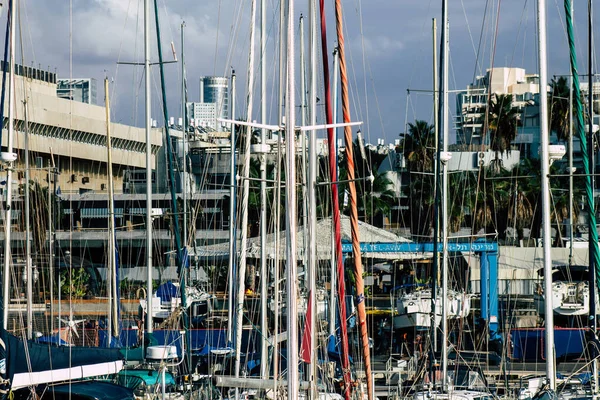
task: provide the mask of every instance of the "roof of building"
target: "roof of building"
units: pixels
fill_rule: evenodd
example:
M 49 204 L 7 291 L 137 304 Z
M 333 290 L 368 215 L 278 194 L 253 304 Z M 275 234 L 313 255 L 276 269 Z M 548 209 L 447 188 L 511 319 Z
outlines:
M 410 242 L 410 240 L 364 222 L 359 222 L 359 236 L 361 243 L 391 243 Z M 318 222 L 316 227 L 317 247 L 317 259 L 322 260 L 331 259 L 332 218 L 330 217 Z M 285 239 L 286 231 L 280 231 L 278 235 L 274 233 L 267 235 L 266 241 L 267 245 L 266 254 L 270 259 L 274 259 L 278 252 L 278 257 L 282 260 L 286 258 L 286 244 Z M 197 255 L 203 257 L 224 258 L 229 256 L 229 242 L 207 246 L 197 249 Z M 430 257 L 430 254 L 404 254 L 400 255 L 396 253 L 363 253 L 363 257 L 375 259 L 398 259 L 419 258 Z M 247 258 L 261 258 L 260 237 L 254 237 L 247 240 Z M 297 240 L 296 244 L 298 259 L 303 260 L 305 256 L 305 242 L 306 232 L 304 226 L 299 226 L 297 232 Z M 346 216 L 341 216 L 341 240 L 348 243 L 351 239 L 351 227 L 350 218 Z

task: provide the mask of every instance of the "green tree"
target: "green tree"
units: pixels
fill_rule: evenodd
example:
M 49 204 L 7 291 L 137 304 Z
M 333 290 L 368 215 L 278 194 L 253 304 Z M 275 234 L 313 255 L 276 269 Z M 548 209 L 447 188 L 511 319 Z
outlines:
M 396 196 L 392 189 L 392 182 L 383 174 L 377 172 L 382 163 L 388 156 L 387 151 L 383 152 L 369 146 L 365 146 L 357 137 L 353 143 L 354 166 L 357 196 L 357 204 L 359 219 L 365 222 L 379 226 L 383 226 L 384 217 L 388 215 L 395 202 Z M 342 153 L 338 161 L 339 179 L 341 181 L 347 180 L 347 165 L 345 153 Z M 344 204 L 348 183 L 340 184 L 340 205 Z M 341 211 L 347 213 L 350 211 L 346 209 Z
M 551 106 L 550 117 L 550 128 L 556 133 L 558 141 L 566 141 L 569 137 L 569 115 L 570 105 L 569 98 L 570 90 L 567 81 L 565 77 L 561 77 L 556 80 L 552 78 L 550 85 L 552 89 L 550 96 L 549 102 Z
M 401 151 L 407 163 L 409 174 L 408 196 L 410 203 L 410 225 L 411 233 L 418 240 L 429 240 L 433 218 L 434 192 L 433 165 L 435 146 L 435 132 L 433 126 L 422 120 L 416 120 L 415 123 L 408 123 L 408 134 L 404 135 L 400 145 Z
M 414 124 L 409 122 L 408 127 L 408 135 L 405 136 L 401 144 L 403 154 L 408 164 L 408 170 L 418 172 L 433 171 L 434 152 L 436 147 L 434 126 L 429 124 L 423 120 L 416 120 Z
M 480 177 L 475 195 L 471 200 L 472 226 L 473 234 L 483 228 L 486 234 L 497 233 L 500 238 L 504 238 L 507 225 L 507 211 L 511 190 L 510 173 L 503 168 L 497 169 L 493 166 L 484 170 L 484 176 Z
M 487 111 L 487 132 L 489 135 L 490 145 L 490 149 L 496 153 L 494 164 L 497 170 L 501 167 L 501 154 L 509 152 L 511 148 L 511 144 L 515 139 L 517 135 L 517 128 L 521 126 L 520 113 L 519 109 L 512 106 L 512 95 L 493 94 L 490 99 Z

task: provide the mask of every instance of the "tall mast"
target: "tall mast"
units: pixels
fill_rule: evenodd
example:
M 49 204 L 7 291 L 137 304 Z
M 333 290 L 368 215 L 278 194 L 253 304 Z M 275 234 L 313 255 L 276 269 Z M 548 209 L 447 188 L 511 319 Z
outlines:
M 575 169 L 573 166 L 573 108 L 574 107 L 573 88 L 574 82 L 573 73 L 572 67 L 568 78 L 569 92 L 569 136 L 568 147 L 569 195 L 569 244 L 570 242 L 569 251 L 569 267 L 572 267 L 573 253 L 574 229 L 575 225 L 573 220 L 574 216 L 573 199 L 573 176 Z M 565 0 L 565 9 L 568 8 L 568 14 L 573 15 L 573 2 L 570 0 Z
M 311 398 L 318 399 L 317 382 L 317 343 L 316 339 L 317 335 L 317 320 L 316 273 L 317 269 L 316 238 L 316 225 L 317 221 L 316 206 L 317 160 L 316 137 L 316 129 L 309 131 L 309 146 L 308 189 L 309 208 L 308 213 L 309 219 L 308 230 L 309 244 L 308 249 L 309 271 L 309 283 L 310 303 L 312 307 L 311 318 L 307 323 L 310 323 L 310 338 L 311 360 L 309 378 Z M 316 0 L 309 0 L 309 46 L 310 68 L 309 95 L 310 125 L 315 126 L 317 122 L 316 120 L 317 74 L 317 39 Z M 304 99 L 304 91 L 301 98 Z
M 183 216 L 183 245 L 187 247 L 188 240 L 187 221 L 188 217 L 187 212 L 187 195 L 188 189 L 187 166 L 187 124 L 186 101 L 186 87 L 185 72 L 184 49 L 184 35 L 185 21 L 182 21 L 181 26 L 181 71 L 182 81 L 181 85 L 182 107 L 182 123 L 183 145 L 183 175 L 182 184 Z
M 10 267 L 12 259 L 11 250 L 11 219 L 12 197 L 12 168 L 7 169 L 6 191 L 7 195 L 6 199 L 5 220 L 4 266 L 3 277 L 3 319 L 4 329 L 8 329 L 8 310 L 10 298 Z M 9 85 L 8 96 L 9 100 L 8 107 L 8 137 L 7 152 L 9 157 L 13 155 L 14 129 L 14 98 L 15 76 L 14 72 L 15 60 L 15 27 L 16 9 L 15 5 L 16 1 L 10 1 L 10 40 L 9 75 Z
M 243 318 L 243 309 L 245 292 L 247 235 L 248 215 L 249 180 L 250 164 L 250 144 L 252 136 L 252 127 L 243 127 L 246 133 L 244 143 L 244 162 L 241 176 L 242 180 L 241 228 L 240 258 L 238 272 L 238 283 L 236 303 L 236 309 L 235 366 L 235 378 L 239 377 L 241 365 L 241 353 Z M 249 61 L 248 65 L 247 108 L 247 123 L 252 122 L 254 78 L 254 56 L 256 8 L 256 0 L 251 0 L 250 42 Z
M 348 179 L 348 186 L 350 194 L 350 214 L 354 269 L 354 276 L 356 288 L 357 313 L 362 345 L 365 373 L 365 378 L 367 382 L 367 390 L 369 400 L 373 400 L 373 386 L 371 370 L 369 345 L 367 327 L 364 290 L 363 271 L 360 247 L 358 217 L 354 164 L 352 133 L 352 129 L 350 125 L 345 125 L 344 130 Z M 339 59 L 341 82 L 343 122 L 346 124 L 350 123 L 350 110 L 347 73 L 344 42 L 343 27 L 342 5 L 340 0 L 335 0 L 335 13 L 338 43 Z
M 331 259 L 331 276 L 330 280 L 331 284 L 329 304 L 329 333 L 330 337 L 335 336 L 336 324 L 336 283 L 337 285 L 336 272 L 337 265 L 336 256 L 335 228 L 332 217 Z M 332 104 L 332 111 L 331 120 L 327 123 L 337 123 L 337 103 L 338 71 L 338 52 L 336 47 L 333 52 L 333 78 L 332 99 L 327 98 L 327 102 Z M 330 128 L 331 137 L 327 139 L 330 140 L 329 150 L 337 148 L 337 128 Z M 330 155 L 333 159 L 329 166 L 337 166 L 337 151 Z M 337 180 L 337 168 L 330 171 L 332 178 L 332 182 Z
M 107 332 L 108 342 L 109 348 L 111 345 L 111 336 L 118 337 L 118 300 L 118 285 L 115 240 L 114 205 L 114 185 L 112 171 L 110 116 L 109 85 L 107 77 L 104 81 L 105 98 L 107 145 L 107 166 L 108 188 L 108 223 L 109 231 L 108 239 L 109 279 L 107 279 L 107 288 L 110 292 L 109 299 L 108 327 Z
M 430 337 L 432 355 L 429 360 L 430 368 L 433 368 L 434 360 L 437 349 L 437 329 L 436 325 L 437 289 L 437 283 L 439 267 L 438 247 L 439 233 L 439 189 L 438 184 L 439 166 L 437 162 L 439 159 L 440 144 L 439 129 L 439 114 L 438 73 L 442 73 L 437 64 L 437 22 L 434 17 L 433 22 L 433 68 L 434 128 L 434 135 L 436 154 L 436 158 L 434 166 L 434 215 L 433 222 L 434 226 L 433 243 L 433 260 L 431 286 L 431 318 Z
M 236 193 L 236 173 L 235 160 L 236 146 L 235 133 L 236 129 L 234 124 L 231 124 L 230 145 L 230 182 L 229 193 L 230 197 L 229 212 L 229 251 L 228 274 L 228 315 L 227 324 L 228 322 L 227 339 L 228 343 L 233 343 L 233 329 L 235 286 L 234 282 L 235 278 L 235 262 L 236 226 L 236 203 L 235 199 Z M 235 120 L 235 112 L 236 78 L 235 71 L 232 70 L 231 81 L 231 119 Z
M 266 206 L 267 202 L 266 187 L 266 181 L 267 177 L 266 168 L 266 154 L 261 152 L 260 167 L 261 178 L 260 187 L 260 233 L 261 247 L 260 281 L 261 285 L 260 289 L 261 301 L 261 329 L 263 333 L 261 337 L 261 379 L 268 379 L 269 374 L 268 355 L 268 310 L 267 306 L 268 286 L 268 276 L 266 246 L 267 226 L 267 213 Z M 261 85 L 260 89 L 261 95 L 261 122 L 266 124 L 267 114 L 267 106 L 266 101 L 267 97 L 266 56 L 266 44 L 267 38 L 266 21 L 267 17 L 266 12 L 266 4 L 267 0 L 261 0 L 261 19 L 260 42 L 260 63 Z M 261 144 L 266 148 L 266 128 L 261 128 Z
M 441 116 L 441 122 L 443 142 L 442 173 L 442 215 L 440 221 L 440 227 L 442 231 L 442 319 L 442 376 L 444 389 L 446 389 L 448 381 L 447 375 L 448 361 L 448 326 L 447 322 L 448 312 L 448 235 L 447 227 L 448 213 L 448 169 L 447 162 L 449 161 L 448 150 L 449 125 L 448 116 L 448 55 L 449 43 L 448 32 L 449 28 L 448 23 L 447 0 L 442 0 L 442 23 L 441 44 L 442 48 L 441 55 L 441 85 L 440 108 L 438 111 Z
M 546 87 L 547 83 L 546 24 L 546 7 L 545 0 L 538 0 L 538 55 L 540 95 L 540 118 L 541 152 L 542 206 L 543 244 L 544 274 L 544 291 L 546 299 L 545 306 L 545 328 L 546 336 L 545 340 L 546 368 L 546 374 L 551 391 L 556 389 L 556 382 L 554 353 L 554 325 L 553 310 L 551 298 L 552 290 L 552 270 L 551 247 L 549 168 L 550 161 L 549 156 L 549 135 L 547 118 L 548 114 L 547 93 Z
M 593 10 L 593 0 L 588 0 L 588 94 L 589 130 L 588 134 L 590 139 L 588 143 L 587 152 L 587 156 L 589 164 L 589 171 L 585 173 L 591 178 L 586 182 L 591 185 L 591 199 L 589 203 L 589 216 L 588 220 L 589 228 L 589 277 L 589 327 L 594 338 L 596 337 L 597 322 L 596 319 L 597 312 L 596 307 L 596 294 L 598 291 L 598 275 L 600 271 L 600 252 L 598 244 L 598 237 L 596 221 L 596 209 L 593 195 L 595 186 L 594 167 L 595 163 L 594 156 L 594 104 L 593 99 L 594 65 Z M 594 397 L 597 395 L 598 383 L 598 369 L 597 350 L 594 344 L 591 347 L 592 367 L 592 379 L 591 384 Z
M 147 333 L 151 334 L 153 330 L 152 302 L 153 294 L 153 276 L 152 271 L 153 265 L 152 220 L 152 173 L 151 156 L 152 152 L 151 131 L 151 102 L 150 98 L 151 94 L 150 75 L 150 0 L 144 0 L 144 64 L 145 86 L 145 128 L 146 150 L 146 238 L 147 288 L 146 287 L 147 305 L 146 328 Z
M 339 202 L 337 179 L 337 143 L 335 139 L 335 127 L 328 127 L 327 131 L 329 160 L 329 167 L 332 185 L 331 190 L 332 211 L 333 239 L 335 247 L 335 255 L 337 283 L 337 301 L 339 305 L 339 311 L 341 346 L 341 360 L 344 386 L 343 391 L 346 400 L 350 400 L 351 394 L 351 378 L 349 360 L 349 352 L 347 336 L 347 329 L 345 299 L 345 290 L 343 258 L 341 240 L 341 228 Z M 321 41 L 323 64 L 326 105 L 326 124 L 332 124 L 332 116 L 331 95 L 329 77 L 328 55 L 326 27 L 325 4 L 324 0 L 320 0 L 319 5 L 320 11 Z M 338 47 L 338 62 L 341 54 Z
M 592 170 L 593 172 L 593 158 L 590 158 L 590 152 L 593 156 L 593 145 L 592 140 L 588 141 L 584 129 L 585 124 L 584 119 L 584 113 L 581 95 L 573 26 L 573 11 L 572 0 L 565 0 L 564 5 L 566 19 L 567 35 L 569 43 L 573 98 L 575 111 L 574 109 L 573 115 L 577 118 L 577 123 L 573 125 L 577 128 L 577 134 L 580 141 L 582 153 L 583 171 L 586 183 L 585 185 L 586 193 L 586 206 L 589 211 L 589 226 L 594 229 L 589 229 L 589 241 L 590 259 L 589 263 L 590 283 L 589 288 L 590 308 L 590 325 L 595 326 L 595 296 L 594 292 L 596 288 L 594 283 L 595 269 L 600 265 L 598 247 L 598 240 L 595 221 Z M 588 88 L 589 90 L 588 96 L 593 90 L 592 80 L 590 76 Z M 593 394 L 597 389 L 597 382 L 593 387 Z M 590 125 L 590 139 L 592 138 L 591 134 L 593 125 Z M 572 176 L 573 169 L 569 172 Z M 597 365 L 593 365 L 595 371 Z M 592 69 L 590 66 L 589 70 L 591 73 Z M 592 258 L 592 251 L 595 256 Z M 595 355 L 591 355 L 595 360 Z M 592 346 L 593 351 L 596 347 Z M 595 376 L 598 372 L 594 371 Z
M 286 54 L 287 66 L 287 85 L 285 93 L 285 111 L 286 119 L 285 130 L 287 163 L 286 164 L 286 183 L 285 187 L 286 197 L 286 240 L 286 252 L 287 274 L 286 278 L 287 294 L 287 317 L 288 339 L 287 366 L 287 398 L 291 400 L 297 400 L 299 391 L 298 354 L 298 330 L 297 293 L 296 280 L 297 276 L 296 233 L 296 220 L 297 216 L 296 203 L 296 167 L 295 158 L 296 154 L 295 137 L 295 64 L 294 35 L 294 0 L 288 0 L 288 6 Z
M 25 205 L 25 215 L 26 233 L 25 237 L 26 243 L 26 274 L 27 280 L 26 284 L 27 296 L 27 337 L 30 341 L 33 337 L 33 275 L 31 243 L 30 209 L 30 188 L 29 184 L 30 180 L 29 138 L 27 103 L 27 95 L 24 90 L 24 102 L 23 100 L 25 124 L 24 126 L 25 132 Z

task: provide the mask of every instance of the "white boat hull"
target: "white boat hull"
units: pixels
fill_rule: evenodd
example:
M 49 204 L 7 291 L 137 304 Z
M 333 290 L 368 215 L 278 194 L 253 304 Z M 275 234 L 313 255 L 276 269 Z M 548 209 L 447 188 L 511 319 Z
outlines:
M 394 329 L 411 328 L 426 328 L 431 327 L 431 309 L 432 303 L 431 294 L 431 290 L 422 290 L 403 295 L 397 299 L 396 304 L 398 314 L 394 319 Z M 454 319 L 466 317 L 470 312 L 470 300 L 471 296 L 461 292 L 449 290 L 446 302 L 448 319 Z M 435 323 L 438 327 L 441 321 L 442 305 L 441 291 L 436 299 L 436 313 Z
M 552 302 L 553 310 L 555 315 L 576 316 L 589 315 L 589 286 L 587 282 L 573 282 L 555 281 L 552 285 Z M 539 315 L 545 316 L 545 296 L 542 290 L 538 288 L 538 292 L 534 296 L 535 305 Z M 599 310 L 599 305 L 598 296 L 596 296 L 596 309 Z

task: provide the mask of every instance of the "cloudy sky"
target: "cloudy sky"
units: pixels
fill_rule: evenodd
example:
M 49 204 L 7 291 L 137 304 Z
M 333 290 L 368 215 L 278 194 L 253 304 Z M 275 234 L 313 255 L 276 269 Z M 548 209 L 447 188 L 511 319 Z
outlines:
M 408 123 L 418 118 L 432 120 L 432 97 L 428 92 L 432 87 L 432 18 L 438 18 L 438 37 L 441 27 L 439 21 L 441 10 L 441 0 L 344 0 L 347 61 L 351 86 L 352 120 L 363 120 L 366 140 L 374 143 L 380 137 L 392 142 Z M 56 0 L 46 1 L 20 0 L 18 41 L 22 44 L 23 63 L 57 71 L 60 78 L 92 77 L 98 79 L 98 104 L 104 101 L 102 82 L 104 76 L 110 77 L 115 121 L 137 125 L 143 124 L 143 67 L 116 64 L 120 62 L 143 61 L 143 0 Z M 450 30 L 450 89 L 461 89 L 492 65 L 523 67 L 529 72 L 537 71 L 536 0 L 463 0 L 449 2 Z M 242 109 L 248 66 L 250 0 L 158 0 L 164 58 L 171 61 L 170 41 L 174 43 L 180 59 L 180 24 L 185 21 L 185 53 L 189 100 L 198 101 L 198 77 L 205 75 L 229 75 L 231 68 L 237 70 L 239 87 L 237 109 Z M 549 75 L 569 73 L 563 6 L 562 1 L 548 1 Z M 269 100 L 269 122 L 276 122 L 276 106 L 277 64 L 276 60 L 278 8 L 277 1 L 269 0 L 267 7 Z M 587 72 L 587 2 L 575 1 L 577 25 L 576 30 L 580 72 Z M 180 114 L 180 64 L 166 65 L 169 114 L 177 118 Z M 158 93 L 159 83 L 158 67 L 152 70 L 153 88 L 153 118 L 162 123 Z M 328 44 L 331 50 L 336 44 L 332 0 L 327 0 Z M 307 1 L 296 1 L 296 16 L 307 15 Z M 152 20 L 152 37 L 153 61 L 156 61 L 156 33 Z M 6 13 L 4 9 L 1 23 L 5 27 Z

